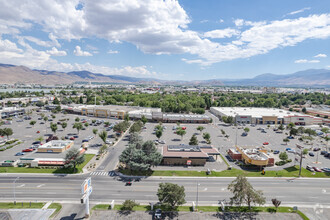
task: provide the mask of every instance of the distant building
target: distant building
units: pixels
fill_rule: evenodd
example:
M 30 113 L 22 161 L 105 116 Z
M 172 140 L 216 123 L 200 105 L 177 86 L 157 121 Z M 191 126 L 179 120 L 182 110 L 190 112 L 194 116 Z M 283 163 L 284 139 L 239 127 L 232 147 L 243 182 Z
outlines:
M 272 156 L 268 155 L 267 150 L 263 148 L 246 148 L 238 147 L 237 145 L 236 149 L 229 149 L 228 153 L 231 158 L 235 160 L 240 160 L 244 162 L 246 164 L 258 166 L 262 167 L 269 166 L 274 166 L 275 160 Z
M 5 119 L 7 118 L 16 116 L 25 114 L 25 109 L 21 108 L 11 107 L 6 107 L 8 108 L 4 108 L 0 109 L 0 119 Z
M 181 145 L 171 145 L 167 146 L 162 147 L 162 154 L 163 158 L 162 163 L 164 165 L 184 165 L 201 166 L 205 165 L 206 161 L 208 160 L 210 156 L 216 156 L 216 159 L 219 154 L 220 154 L 218 150 L 211 146 L 201 146 Z
M 234 123 L 257 124 L 287 124 L 292 122 L 298 125 L 310 125 L 322 123 L 322 120 L 319 118 L 299 113 L 295 112 L 291 112 L 283 109 L 267 108 L 242 107 L 211 107 L 210 110 L 214 115 L 220 118 L 224 116 L 230 116 L 234 118 Z

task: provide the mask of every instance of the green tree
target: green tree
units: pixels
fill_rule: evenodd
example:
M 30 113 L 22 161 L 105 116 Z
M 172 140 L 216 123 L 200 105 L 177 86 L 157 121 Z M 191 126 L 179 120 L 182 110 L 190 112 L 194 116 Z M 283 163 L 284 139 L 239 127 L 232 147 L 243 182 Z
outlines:
M 159 186 L 157 193 L 158 198 L 159 202 L 166 206 L 168 206 L 175 210 L 176 206 L 184 204 L 186 202 L 185 199 L 185 190 L 184 186 L 180 186 L 176 184 L 170 183 L 160 183 Z
M 288 138 L 284 138 L 283 141 L 284 142 L 286 143 L 286 146 L 290 140 Z
M 303 149 L 303 155 L 309 154 L 308 153 L 308 149 Z
M 287 129 L 291 129 L 295 127 L 295 124 L 291 122 L 287 125 Z
M 124 211 L 132 211 L 134 207 L 140 205 L 133 200 L 125 200 L 122 205 L 121 210 Z
M 131 133 L 129 137 L 129 144 L 136 144 L 138 143 L 141 147 L 143 143 L 143 140 L 141 136 L 140 137 L 138 133 Z
M 222 128 L 221 131 L 222 135 L 225 135 L 226 133 Z
M 61 126 L 63 129 L 64 131 L 67 126 L 67 123 L 65 122 L 63 122 L 62 121 Z
M 88 122 L 85 122 L 84 125 L 86 128 L 89 126 Z
M 64 166 L 67 168 L 73 168 L 74 172 L 76 172 L 76 166 L 81 164 L 85 161 L 84 154 L 80 154 L 80 152 L 78 148 L 70 148 L 67 152 L 65 156 L 65 160 L 66 162 Z
M 281 203 L 281 201 L 276 199 L 273 199 L 271 200 L 276 209 L 276 212 Z
M 330 128 L 324 127 L 320 130 L 325 134 L 329 133 L 329 129 Z
M 244 130 L 247 134 L 250 130 L 248 127 L 245 127 Z
M 144 125 L 147 123 L 148 119 L 143 115 L 142 114 L 141 120 Z
M 126 115 L 125 113 L 124 120 L 128 122 L 130 118 L 129 119 L 129 114 L 127 113 Z
M 196 135 L 195 134 L 193 135 L 192 136 L 189 142 L 189 145 L 198 145 L 198 140 Z
M 75 119 L 76 122 L 79 122 L 80 120 L 79 116 L 78 118 L 77 116 Z
M 206 127 L 200 126 L 199 125 L 196 129 L 201 133 L 205 128 Z
M 185 130 L 180 127 L 176 130 L 176 134 L 180 136 L 181 136 L 181 142 L 183 138 L 183 137 L 186 133 L 186 130 Z
M 245 176 L 239 175 L 237 178 L 228 185 L 228 190 L 232 192 L 234 195 L 230 200 L 230 204 L 232 205 L 234 204 L 240 206 L 244 203 L 248 205 L 248 206 L 251 211 L 251 205 L 252 203 L 256 204 L 261 205 L 265 204 L 265 197 L 263 197 L 263 195 L 262 191 L 255 190 L 249 182 Z
M 77 131 L 79 135 L 79 132 L 83 127 L 82 123 L 79 122 L 75 122 L 77 123 L 74 123 L 73 128 L 77 130 Z
M 133 123 L 133 124 L 130 128 L 129 133 L 137 133 L 141 132 L 143 124 L 140 120 Z
M 289 134 L 290 136 L 294 136 L 298 134 L 298 130 L 295 128 L 291 128 Z
M 36 123 L 37 122 L 33 120 L 32 122 L 31 120 L 29 124 L 32 126 L 34 126 Z
M 277 128 L 282 131 L 285 129 L 283 125 L 284 124 L 279 124 L 281 125 Z
M 106 150 L 107 149 L 107 145 L 105 144 L 103 144 L 102 147 L 101 146 L 98 152 L 98 156 L 99 155 L 103 154 Z
M 307 111 L 305 107 L 303 107 L 302 110 L 303 113 L 306 113 Z
M 108 135 L 106 131 L 104 130 L 98 134 L 100 138 L 101 138 L 104 143 L 105 144 L 106 144 L 106 140 Z
M 53 133 L 55 134 L 57 130 L 58 129 L 57 124 L 53 123 L 51 123 L 50 127 Z
M 163 131 L 161 130 L 156 130 L 155 134 L 158 139 L 159 140 L 163 133 Z
M 13 131 L 12 128 L 5 128 L 1 130 L 3 131 L 2 132 L 1 136 L 6 136 L 8 140 L 9 138 L 9 136 L 13 135 Z
M 210 139 L 211 137 L 209 133 L 203 133 L 203 137 L 205 141 L 206 140 L 207 143 L 210 144 L 211 144 L 211 140 Z
M 150 170 L 152 166 L 156 166 L 159 165 L 162 159 L 162 155 L 158 152 L 156 147 L 155 146 L 153 141 L 146 141 L 141 146 L 141 142 L 138 142 L 129 144 L 119 157 L 119 161 L 127 166 L 126 167 L 126 168 L 132 171 L 137 171 L 137 172 Z
M 98 134 L 98 129 L 94 128 L 92 131 L 95 136 L 96 136 L 97 132 Z
M 305 133 L 309 135 L 310 136 L 316 136 L 316 131 L 310 128 L 306 128 L 308 129 L 305 129 Z
M 279 154 L 279 158 L 283 161 L 286 161 L 288 158 L 288 156 L 286 152 L 282 152 Z

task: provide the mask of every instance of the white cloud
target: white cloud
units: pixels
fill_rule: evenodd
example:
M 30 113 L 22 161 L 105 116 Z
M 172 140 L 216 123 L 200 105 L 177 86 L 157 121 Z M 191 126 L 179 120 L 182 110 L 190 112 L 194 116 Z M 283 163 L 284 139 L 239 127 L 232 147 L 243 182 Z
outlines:
M 46 52 L 51 55 L 54 56 L 66 56 L 67 55 L 66 51 L 59 51 L 57 48 L 53 47 L 52 50 L 47 50 Z
M 90 52 L 86 51 L 82 51 L 80 46 L 76 46 L 74 52 L 75 55 L 78 56 L 92 56 L 92 54 Z
M 206 23 L 210 21 L 206 19 L 205 20 L 201 20 L 200 23 Z
M 244 20 L 242 19 L 238 19 L 234 20 L 235 25 L 238 26 L 243 26 L 244 24 Z
M 224 29 L 220 29 L 211 31 L 204 33 L 204 37 L 213 38 L 229 38 L 235 35 L 239 35 L 240 33 L 240 31 L 239 31 L 231 28 L 228 28 Z
M 300 60 L 296 60 L 293 62 L 299 64 L 304 63 L 318 63 L 321 61 L 317 60 L 312 60 L 302 59 L 298 59 Z
M 219 19 L 218 21 L 219 23 L 223 23 L 225 21 L 223 19 Z
M 293 15 L 304 12 L 304 11 L 312 9 L 309 7 L 305 7 L 305 8 L 295 11 L 289 13 L 286 15 Z
M 328 56 L 325 54 L 319 54 L 313 57 L 317 58 L 326 58 Z
M 37 0 L 12 0 L 10 1 L 3 1 L 0 10 L 0 33 L 10 33 L 15 34 L 36 24 L 41 26 L 43 31 L 52 33 L 54 38 L 69 40 L 87 38 L 98 38 L 105 39 L 111 42 L 128 42 L 134 45 L 142 52 L 153 54 L 188 54 L 196 56 L 195 60 L 204 65 L 241 58 L 246 58 L 267 53 L 273 49 L 294 46 L 303 41 L 310 39 L 326 39 L 330 37 L 330 14 L 321 14 L 298 18 L 270 21 L 246 21 L 237 18 L 234 22 L 237 27 L 242 28 L 241 33 L 231 42 L 222 43 L 203 38 L 199 33 L 188 29 L 188 24 L 192 21 L 178 1 L 170 0 L 164 1 L 146 0 L 142 1 L 134 0 L 96 0 L 92 1 L 82 0 L 61 1 L 49 0 L 41 3 Z M 84 5 L 80 10 L 76 10 L 76 6 L 80 3 Z
M 40 46 L 46 47 L 50 47 L 55 46 L 60 47 L 60 45 L 54 36 L 50 33 L 49 36 L 52 41 L 44 41 L 32 36 L 23 36 L 22 38 L 29 41 L 34 43 Z
M 115 50 L 110 50 L 106 53 L 111 54 L 116 54 L 120 52 L 116 50 Z
M 6 39 L 4 40 L 3 41 L 0 37 L 0 51 L 1 53 L 5 53 L 8 52 L 8 53 L 12 52 L 19 53 L 23 51 L 23 50 L 17 47 L 16 43 L 15 43 L 11 41 Z

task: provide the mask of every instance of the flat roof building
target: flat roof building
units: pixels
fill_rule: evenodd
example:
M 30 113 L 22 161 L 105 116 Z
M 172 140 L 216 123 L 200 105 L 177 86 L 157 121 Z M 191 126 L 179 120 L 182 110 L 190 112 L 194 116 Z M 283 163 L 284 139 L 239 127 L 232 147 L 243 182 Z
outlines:
M 25 114 L 25 109 L 21 108 L 11 107 L 8 107 L 0 109 L 0 119 L 3 119 L 19 115 L 21 115 Z
M 209 158 L 211 156 L 216 156 L 220 154 L 218 150 L 211 146 L 202 146 L 182 145 L 171 145 L 167 146 L 164 146 L 162 149 L 163 160 L 162 163 L 164 165 L 184 165 L 203 166 Z
M 74 143 L 73 141 L 63 140 L 53 140 L 51 141 L 46 143 L 38 147 L 38 148 L 37 152 L 50 153 L 61 153 L 67 150 L 71 147 L 72 147 Z
M 234 118 L 234 123 L 258 124 L 287 124 L 292 122 L 298 125 L 308 125 L 322 123 L 322 120 L 319 120 L 319 118 L 299 113 L 295 112 L 288 111 L 283 109 L 269 108 L 242 107 L 211 107 L 210 110 L 214 115 L 220 118 L 224 116 L 230 116 Z
M 237 160 L 241 160 L 246 164 L 247 164 L 264 167 L 265 166 L 274 166 L 274 158 L 268 155 L 267 150 L 263 148 L 253 148 L 241 147 L 237 146 L 236 149 L 229 149 L 228 153 L 231 158 Z

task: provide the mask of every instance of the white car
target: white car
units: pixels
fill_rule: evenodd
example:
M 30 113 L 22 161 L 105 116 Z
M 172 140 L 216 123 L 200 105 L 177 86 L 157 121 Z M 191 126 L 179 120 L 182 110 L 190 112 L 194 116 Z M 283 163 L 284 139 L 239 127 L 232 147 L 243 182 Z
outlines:
M 161 144 L 165 144 L 167 143 L 163 140 L 158 142 Z
M 106 144 L 111 144 L 113 143 L 109 140 L 106 140 Z

